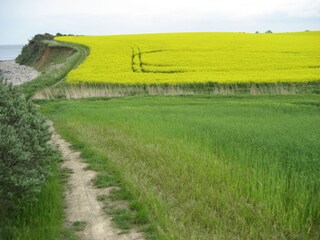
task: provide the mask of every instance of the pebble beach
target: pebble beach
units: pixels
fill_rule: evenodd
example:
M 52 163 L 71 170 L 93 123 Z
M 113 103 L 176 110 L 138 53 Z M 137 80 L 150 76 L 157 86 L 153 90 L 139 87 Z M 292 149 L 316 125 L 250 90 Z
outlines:
M 17 64 L 14 60 L 9 60 L 7 61 L 0 61 L 0 77 L 1 77 L 8 82 L 13 84 L 14 85 L 19 85 L 32 80 L 40 75 L 40 73 L 31 67 L 26 66 Z

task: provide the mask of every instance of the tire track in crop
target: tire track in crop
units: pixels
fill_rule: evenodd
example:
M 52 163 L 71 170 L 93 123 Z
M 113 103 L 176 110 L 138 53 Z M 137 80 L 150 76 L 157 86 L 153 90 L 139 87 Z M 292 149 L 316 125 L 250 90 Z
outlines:
M 140 48 L 136 45 L 131 43 L 132 53 L 132 68 L 133 72 L 144 72 L 144 71 L 142 67 L 143 63 L 142 62 L 142 54 Z M 137 68 L 134 67 L 137 66 Z M 137 65 L 136 63 L 137 60 Z
M 152 53 L 156 53 L 160 52 L 169 51 L 170 50 L 155 50 L 147 51 L 143 53 L 140 49 L 139 46 L 131 42 L 129 44 L 131 45 L 132 53 L 132 71 L 136 73 L 151 73 L 166 74 L 170 74 L 183 73 L 187 71 L 183 70 L 178 70 L 180 69 L 175 70 L 171 70 L 161 69 L 154 71 L 147 70 L 143 68 L 144 63 L 142 61 L 142 55 L 145 54 Z M 152 64 L 148 63 L 150 64 L 145 64 L 145 65 L 162 67 L 175 66 L 171 65 L 160 65 Z

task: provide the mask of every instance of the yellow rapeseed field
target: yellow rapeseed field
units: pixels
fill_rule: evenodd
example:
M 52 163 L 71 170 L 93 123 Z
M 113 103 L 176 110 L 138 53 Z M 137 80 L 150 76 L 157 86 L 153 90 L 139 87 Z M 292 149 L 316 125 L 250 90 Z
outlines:
M 301 32 L 299 33 L 256 34 L 242 33 L 184 33 L 162 34 L 123 35 L 111 36 L 70 36 L 56 37 L 55 40 L 87 45 L 90 49 L 90 54 L 82 64 L 67 75 L 67 82 L 95 82 L 127 84 L 175 84 L 215 82 L 220 83 L 263 83 L 320 81 L 320 32 Z

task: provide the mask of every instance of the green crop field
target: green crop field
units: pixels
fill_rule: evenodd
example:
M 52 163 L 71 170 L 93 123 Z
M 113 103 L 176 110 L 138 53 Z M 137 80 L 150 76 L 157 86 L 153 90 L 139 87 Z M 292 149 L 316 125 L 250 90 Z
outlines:
M 153 227 L 157 239 L 319 239 L 320 219 L 320 174 L 320 99 L 318 95 L 252 97 L 248 96 L 234 96 L 224 97 L 203 95 L 184 97 L 131 97 L 115 99 L 70 101 L 62 100 L 41 103 L 41 111 L 54 121 L 57 131 L 85 153 L 91 152 L 89 163 L 94 167 L 99 165 L 101 169 L 115 169 L 122 183 L 131 194 L 135 202 L 143 206 L 144 214 Z M 100 178 L 111 179 L 107 173 Z
M 295 83 L 315 81 L 320 81 L 320 32 L 300 32 L 297 33 L 257 34 L 239 33 L 192 33 L 158 34 L 125 35 L 111 36 L 70 36 L 56 37 L 55 40 L 85 45 L 90 48 L 90 54 L 83 64 L 68 74 L 67 82 L 85 82 L 123 84 L 185 84 L 214 82 L 215 83 L 273 83 L 286 82 Z

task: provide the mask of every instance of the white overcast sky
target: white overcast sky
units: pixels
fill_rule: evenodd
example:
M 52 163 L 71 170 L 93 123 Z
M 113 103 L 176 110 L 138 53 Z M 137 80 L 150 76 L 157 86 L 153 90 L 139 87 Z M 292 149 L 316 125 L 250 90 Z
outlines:
M 101 35 L 135 33 L 172 32 L 225 31 L 246 32 L 265 31 L 270 29 L 275 32 L 302 31 L 307 30 L 320 30 L 320 0 L 49 0 L 0 0 L 0 44 L 25 44 L 34 34 L 48 32 L 54 34 L 58 32 L 88 35 Z

